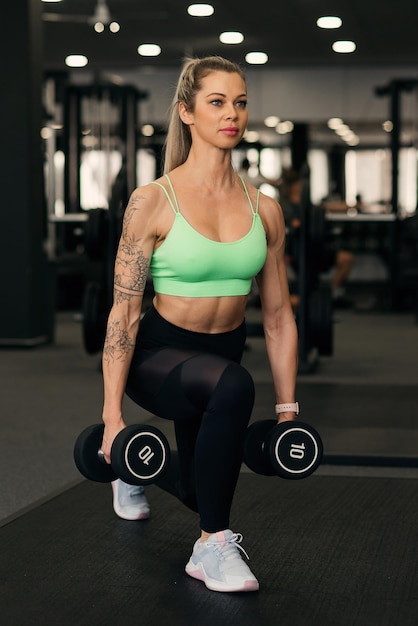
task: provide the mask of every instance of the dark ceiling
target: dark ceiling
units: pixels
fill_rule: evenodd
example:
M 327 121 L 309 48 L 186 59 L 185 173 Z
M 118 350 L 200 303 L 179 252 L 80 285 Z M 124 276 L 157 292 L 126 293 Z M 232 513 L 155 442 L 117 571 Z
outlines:
M 237 0 L 212 0 L 216 11 L 211 17 L 199 18 L 189 16 L 186 11 L 189 2 L 178 0 L 106 0 L 112 18 L 120 23 L 121 31 L 114 35 L 107 30 L 101 34 L 96 33 L 89 21 L 94 12 L 98 0 L 64 0 L 58 3 L 43 3 L 44 21 L 44 50 L 46 71 L 65 69 L 64 60 L 69 53 L 83 53 L 89 58 L 89 68 L 96 70 L 117 69 L 131 69 L 143 64 L 158 67 L 179 66 L 185 55 L 221 54 L 239 62 L 244 62 L 245 54 L 250 51 L 265 51 L 269 57 L 268 67 L 323 66 L 376 66 L 403 65 L 418 66 L 418 2 L 414 0 L 334 0 L 257 0 L 247 5 Z M 316 27 L 316 20 L 320 15 L 338 14 L 344 22 L 339 30 L 326 31 Z M 331 45 L 335 39 L 353 39 L 358 46 L 354 53 L 345 55 L 332 52 Z M 243 44 L 227 46 L 219 42 L 218 35 L 225 30 L 241 31 L 245 36 Z M 154 58 L 140 58 L 136 51 L 140 43 L 158 43 L 162 49 L 161 55 Z

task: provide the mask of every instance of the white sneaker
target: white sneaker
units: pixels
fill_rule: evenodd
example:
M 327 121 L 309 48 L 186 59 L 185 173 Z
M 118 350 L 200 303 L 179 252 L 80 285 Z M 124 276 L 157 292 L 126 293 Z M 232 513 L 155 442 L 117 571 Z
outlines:
M 207 588 L 216 591 L 227 592 L 256 591 L 260 588 L 257 580 L 241 557 L 240 550 L 249 558 L 244 549 L 240 545 L 243 535 L 234 533 L 228 529 L 211 535 L 206 542 L 196 541 L 190 559 L 185 568 L 186 573 L 195 578 L 204 582 Z
M 130 485 L 117 478 L 117 480 L 111 482 L 113 493 L 113 507 L 115 512 L 120 518 L 128 520 L 139 520 L 148 519 L 150 515 L 150 508 L 147 500 L 144 494 L 144 486 L 138 486 Z

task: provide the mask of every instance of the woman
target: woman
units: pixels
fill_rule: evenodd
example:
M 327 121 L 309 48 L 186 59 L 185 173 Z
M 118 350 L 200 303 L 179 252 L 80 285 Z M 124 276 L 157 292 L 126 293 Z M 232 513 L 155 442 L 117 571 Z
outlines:
M 127 208 L 115 264 L 114 303 L 109 316 L 103 359 L 104 393 L 103 421 L 105 425 L 102 448 L 107 463 L 115 435 L 126 426 L 122 414 L 122 401 L 125 391 L 133 400 L 152 413 L 174 421 L 177 446 L 179 480 L 163 486 L 200 515 L 201 532 L 185 570 L 215 591 L 254 591 L 260 586 L 240 554 L 242 536 L 229 530 L 229 515 L 242 461 L 243 444 L 254 401 L 254 386 L 251 376 L 240 364 L 245 342 L 245 307 L 253 276 L 257 280 L 263 311 L 263 323 L 276 396 L 279 421 L 295 419 L 294 395 L 297 366 L 297 332 L 290 304 L 283 256 L 285 231 L 280 205 L 240 179 L 231 163 L 231 153 L 243 136 L 248 121 L 246 81 L 240 67 L 218 56 L 188 61 L 182 70 L 173 103 L 165 150 L 165 176 L 133 192 Z M 150 512 L 141 488 L 134 493 L 119 480 L 113 483 L 115 511 L 132 520 L 137 503 L 137 518 L 147 517 Z M 141 305 L 149 269 L 153 278 L 155 295 L 152 306 L 140 321 Z

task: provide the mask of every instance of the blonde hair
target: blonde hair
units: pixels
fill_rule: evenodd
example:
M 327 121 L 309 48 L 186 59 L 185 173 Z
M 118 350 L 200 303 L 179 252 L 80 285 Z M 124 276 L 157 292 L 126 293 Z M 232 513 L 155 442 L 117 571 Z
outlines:
M 164 173 L 168 172 L 185 162 L 188 156 L 191 145 L 191 136 L 189 126 L 183 123 L 179 115 L 178 106 L 181 101 L 187 110 L 193 112 L 195 104 L 195 97 L 202 87 L 201 80 L 214 71 L 220 71 L 239 74 L 246 83 L 244 72 L 239 65 L 219 56 L 207 56 L 209 57 L 187 59 L 180 75 L 174 97 L 171 105 L 168 129 L 165 143 L 164 162 Z

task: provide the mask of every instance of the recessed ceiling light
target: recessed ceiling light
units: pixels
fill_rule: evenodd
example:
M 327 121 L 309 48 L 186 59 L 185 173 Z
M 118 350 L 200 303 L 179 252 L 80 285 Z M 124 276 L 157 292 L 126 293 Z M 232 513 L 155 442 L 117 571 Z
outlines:
M 319 28 L 328 29 L 333 29 L 340 28 L 342 25 L 342 19 L 336 16 L 324 16 L 319 18 L 318 18 L 316 23 Z
M 267 127 L 274 128 L 278 124 L 280 120 L 279 117 L 272 115 L 265 118 L 264 123 Z
M 351 132 L 349 126 L 346 124 L 342 124 L 342 125 L 335 129 L 335 133 L 340 136 L 344 136 Z
M 242 33 L 234 31 L 226 31 L 228 32 L 224 32 L 219 35 L 219 39 L 222 43 L 227 44 L 240 44 L 244 40 L 244 36 Z
M 259 139 L 259 133 L 256 131 L 249 131 L 247 130 L 244 134 L 244 139 L 249 143 L 254 143 L 258 141 Z
M 120 25 L 118 22 L 114 21 L 109 24 L 109 29 L 112 33 L 116 33 L 120 31 Z
M 292 132 L 294 125 L 291 121 L 284 121 L 278 123 L 275 129 L 278 134 L 286 134 Z
M 209 4 L 198 3 L 196 4 L 191 4 L 187 9 L 188 14 L 192 16 L 202 17 L 211 16 L 214 12 L 214 7 Z
M 153 125 L 149 124 L 144 124 L 141 129 L 141 132 L 143 136 L 150 137 L 154 135 L 155 130 Z
M 142 44 L 138 46 L 137 50 L 139 55 L 144 56 L 150 57 L 157 56 L 161 53 L 161 49 L 160 45 L 148 43 L 150 44 Z
M 268 55 L 266 53 L 262 52 L 249 52 L 245 57 L 246 62 L 250 64 L 263 64 L 267 63 L 268 59 Z
M 85 67 L 88 63 L 88 59 L 86 56 L 77 54 L 71 54 L 73 55 L 68 55 L 65 60 L 65 64 L 69 67 L 79 68 L 81 67 Z
M 356 50 L 356 46 L 355 42 L 347 40 L 344 40 L 340 41 L 336 41 L 332 44 L 332 48 L 335 52 L 340 53 L 351 53 L 355 51 Z
M 333 117 L 328 120 L 328 126 L 331 130 L 335 130 L 336 129 L 343 124 L 343 120 L 342 119 L 337 117 Z

